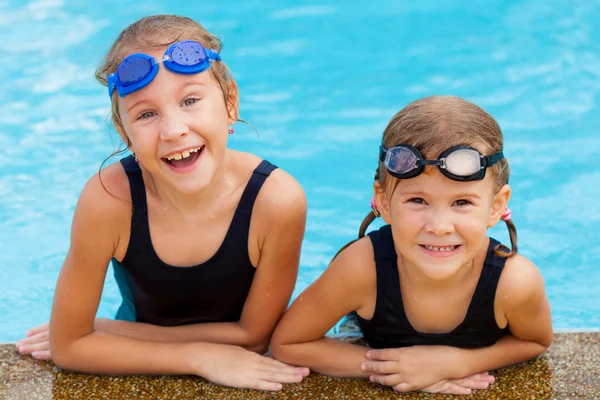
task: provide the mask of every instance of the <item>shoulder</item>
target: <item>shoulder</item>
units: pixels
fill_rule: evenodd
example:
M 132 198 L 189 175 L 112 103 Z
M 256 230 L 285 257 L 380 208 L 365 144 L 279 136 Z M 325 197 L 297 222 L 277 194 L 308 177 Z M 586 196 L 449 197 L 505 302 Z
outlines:
M 498 284 L 497 295 L 500 300 L 502 307 L 506 312 L 532 303 L 537 299 L 542 300 L 545 296 L 544 283 L 542 275 L 538 268 L 528 259 L 518 254 L 507 259 Z
M 264 216 L 268 222 L 278 225 L 284 225 L 291 220 L 305 219 L 307 211 L 307 201 L 305 193 L 300 184 L 288 173 L 281 168 L 277 168 L 271 172 L 269 176 L 265 181 L 256 200 L 255 207 L 255 211 Z
M 91 177 L 86 183 L 79 197 L 76 210 L 76 217 L 83 217 L 90 223 L 101 223 L 102 225 L 111 224 L 125 216 L 130 216 L 132 207 L 130 191 L 128 179 L 120 163 L 116 162 L 106 167 Z
M 355 241 L 340 252 L 330 264 L 327 270 L 340 276 L 343 282 L 356 286 L 369 286 L 376 281 L 375 265 L 373 245 L 369 237 L 366 236 Z

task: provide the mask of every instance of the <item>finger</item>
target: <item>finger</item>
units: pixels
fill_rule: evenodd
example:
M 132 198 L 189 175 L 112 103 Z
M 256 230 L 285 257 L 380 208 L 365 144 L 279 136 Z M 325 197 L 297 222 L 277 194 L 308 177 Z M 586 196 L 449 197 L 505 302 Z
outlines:
M 17 349 L 19 349 L 19 353 L 23 355 L 28 354 L 30 354 L 35 351 L 42 351 L 49 350 L 50 348 L 49 342 L 40 342 L 42 343 L 38 343 L 29 345 L 22 345 Z
M 395 386 L 405 381 L 402 378 L 399 374 L 388 374 L 386 375 L 371 375 L 369 378 L 371 382 L 378 383 L 382 385 L 391 386 Z
M 309 368 L 292 366 L 273 359 L 268 357 L 263 357 L 262 363 L 263 363 L 265 367 L 270 367 L 270 369 L 274 369 L 278 371 L 286 371 L 290 373 L 299 374 L 304 375 L 302 376 L 307 376 L 310 372 Z
M 389 374 L 398 373 L 398 363 L 395 361 L 374 361 L 370 362 L 365 362 L 361 364 L 361 371 L 376 374 Z
M 27 337 L 32 336 L 44 331 L 48 331 L 49 329 L 49 323 L 46 323 L 33 328 L 31 328 L 27 333 Z
M 301 382 L 304 377 L 302 374 L 298 374 L 294 373 L 292 374 L 283 372 L 263 371 L 259 371 L 258 379 L 261 380 L 278 383 L 296 383 Z
M 41 342 L 49 341 L 49 331 L 44 331 L 37 334 L 30 336 L 25 339 L 20 340 L 16 342 L 17 347 L 19 347 L 24 344 L 33 344 Z
M 471 379 L 488 382 L 490 384 L 495 382 L 495 377 L 491 375 L 488 374 L 490 373 L 478 373 L 480 374 L 475 374 L 468 376 L 462 379 Z
M 46 350 L 42 351 L 35 351 L 31 354 L 34 359 L 43 360 L 51 360 L 51 351 L 49 350 Z
M 280 383 L 271 382 L 262 380 L 254 380 L 246 387 L 250 389 L 269 391 L 278 391 L 282 389 L 282 384 Z
M 451 383 L 453 383 L 466 388 L 475 389 L 485 389 L 489 388 L 490 382 L 473 378 L 465 378 L 461 379 L 451 380 Z
M 393 386 L 393 390 L 400 393 L 405 393 L 410 392 L 416 390 L 412 385 L 403 382 Z
M 366 355 L 368 359 L 372 360 L 385 361 L 391 361 L 398 360 L 398 349 L 373 349 L 368 351 Z
M 452 382 L 446 382 L 442 387 L 437 393 L 449 394 L 458 395 L 467 395 L 472 393 L 471 389 L 463 387 Z

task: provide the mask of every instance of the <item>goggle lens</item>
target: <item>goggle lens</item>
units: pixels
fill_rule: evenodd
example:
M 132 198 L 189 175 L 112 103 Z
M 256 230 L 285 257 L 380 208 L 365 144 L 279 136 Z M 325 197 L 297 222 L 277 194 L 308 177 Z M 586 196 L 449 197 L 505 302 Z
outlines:
M 460 149 L 452 152 L 446 156 L 446 170 L 451 173 L 458 176 L 469 176 L 478 172 L 481 168 L 481 159 L 478 152 L 470 149 Z
M 177 44 L 173 47 L 170 55 L 171 61 L 182 66 L 189 66 L 201 64 L 207 58 L 206 54 L 200 44 L 196 42 L 189 41 L 185 41 Z
M 140 82 L 148 76 L 152 70 L 153 62 L 149 59 L 137 56 L 130 56 L 120 63 L 117 69 L 117 74 L 122 86 L 126 87 Z
M 387 153 L 387 157 L 386 164 L 388 168 L 398 173 L 406 173 L 412 170 L 417 167 L 417 163 L 418 159 L 416 155 L 411 151 L 407 148 L 403 147 L 396 147 Z

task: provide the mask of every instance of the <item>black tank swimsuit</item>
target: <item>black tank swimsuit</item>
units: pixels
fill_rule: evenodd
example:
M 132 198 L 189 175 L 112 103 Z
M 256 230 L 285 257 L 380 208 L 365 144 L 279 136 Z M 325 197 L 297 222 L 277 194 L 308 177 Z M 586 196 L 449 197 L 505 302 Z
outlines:
M 445 345 L 464 348 L 474 348 L 491 346 L 509 330 L 499 328 L 496 323 L 494 312 L 494 302 L 497 285 L 507 259 L 495 255 L 493 250 L 499 242 L 491 238 L 482 271 L 464 321 L 449 333 L 431 334 L 419 332 L 412 327 L 406 315 L 401 294 L 397 264 L 397 259 L 390 224 L 368 234 L 373 244 L 376 265 L 377 283 L 377 294 L 375 311 L 371 320 L 363 319 L 355 313 L 365 339 L 372 348 L 393 348 L 417 345 Z
M 208 322 L 238 322 L 250 289 L 255 271 L 248 254 L 248 241 L 250 224 L 254 202 L 265 180 L 276 167 L 265 160 L 256 168 L 246 186 L 225 238 L 217 252 L 208 260 L 202 264 L 190 267 L 177 267 L 166 264 L 156 254 L 151 241 L 148 219 L 146 193 L 141 171 L 133 156 L 122 158 L 121 162 L 129 179 L 134 213 L 132 217 L 130 239 L 126 254 L 122 262 L 112 259 L 116 280 L 124 300 L 116 315 L 117 319 L 141 322 L 165 326 L 170 326 Z

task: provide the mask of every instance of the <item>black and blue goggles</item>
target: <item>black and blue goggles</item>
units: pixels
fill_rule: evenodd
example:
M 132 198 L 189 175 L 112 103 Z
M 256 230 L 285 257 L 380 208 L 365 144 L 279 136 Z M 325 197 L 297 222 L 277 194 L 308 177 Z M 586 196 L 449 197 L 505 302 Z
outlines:
M 484 179 L 486 173 L 486 169 L 494 165 L 504 158 L 503 151 L 491 155 L 483 156 L 479 151 L 469 146 L 461 145 L 452 147 L 442 153 L 437 160 L 425 160 L 421 153 L 413 146 L 406 144 L 401 144 L 388 149 L 380 146 L 379 160 L 384 163 L 387 170 L 392 176 L 402 179 L 407 179 L 415 177 L 422 173 L 425 166 L 430 165 L 438 166 L 442 174 L 451 179 L 457 181 L 467 181 L 480 180 Z
M 174 43 L 168 47 L 162 59 L 158 60 L 151 56 L 141 53 L 132 54 L 127 57 L 117 66 L 117 71 L 107 77 L 108 93 L 111 98 L 115 88 L 121 98 L 146 86 L 154 79 L 158 72 L 159 68 L 158 64 L 162 62 L 169 71 L 180 74 L 194 74 L 202 72 L 210 68 L 210 61 L 222 60 L 220 55 L 216 52 L 202 46 L 202 44 L 196 41 L 187 40 Z

